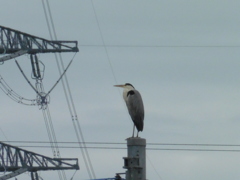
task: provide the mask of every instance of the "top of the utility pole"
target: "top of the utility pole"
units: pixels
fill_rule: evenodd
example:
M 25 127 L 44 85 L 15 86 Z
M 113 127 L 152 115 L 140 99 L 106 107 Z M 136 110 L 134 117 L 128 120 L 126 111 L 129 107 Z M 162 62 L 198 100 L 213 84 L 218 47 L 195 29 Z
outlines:
M 138 137 L 131 137 L 126 139 L 127 141 L 127 145 L 130 146 L 146 146 L 146 139 Z

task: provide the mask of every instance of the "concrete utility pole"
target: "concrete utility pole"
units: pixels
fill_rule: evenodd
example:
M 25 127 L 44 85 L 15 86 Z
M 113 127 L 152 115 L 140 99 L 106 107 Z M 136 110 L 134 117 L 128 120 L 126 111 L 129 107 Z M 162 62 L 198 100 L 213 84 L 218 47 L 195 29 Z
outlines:
M 132 137 L 127 139 L 128 157 L 124 157 L 124 166 L 123 168 L 127 169 L 126 174 L 126 180 L 146 180 L 146 139 L 141 138 L 137 137 Z

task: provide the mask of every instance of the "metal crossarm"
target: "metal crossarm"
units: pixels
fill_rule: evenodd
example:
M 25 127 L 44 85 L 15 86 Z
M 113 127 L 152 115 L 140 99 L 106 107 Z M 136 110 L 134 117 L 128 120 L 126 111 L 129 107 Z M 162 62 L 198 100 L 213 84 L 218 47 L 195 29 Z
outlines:
M 71 170 L 69 169 L 75 170 L 79 170 L 78 159 L 76 158 L 52 158 L 45 156 L 32 152 L 13 146 L 0 142 L 0 172 L 13 171 L 19 170 L 19 169 L 23 168 L 27 168 L 28 171 L 33 172 L 43 170 Z
M 0 176 L 0 180 L 6 180 L 16 176 L 25 172 L 29 170 L 26 168 L 21 168 L 11 173 L 5 175 L 1 177 Z
M 79 51 L 78 46 L 78 42 L 76 41 L 53 41 L 38 37 L 16 30 L 2 26 L 0 26 L 0 54 L 10 54 L 18 52 L 22 50 L 26 50 L 28 54 L 43 53 L 54 53 L 59 52 L 57 53 L 66 52 L 77 52 Z

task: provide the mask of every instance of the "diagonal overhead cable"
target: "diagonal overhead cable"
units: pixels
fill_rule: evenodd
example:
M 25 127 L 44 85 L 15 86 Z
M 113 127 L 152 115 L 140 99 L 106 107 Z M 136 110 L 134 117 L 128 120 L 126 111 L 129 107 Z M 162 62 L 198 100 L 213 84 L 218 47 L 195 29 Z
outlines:
M 114 71 L 110 58 L 106 44 L 104 40 L 103 34 L 101 29 L 97 14 L 95 8 L 93 1 L 91 0 L 91 2 L 94 14 L 97 24 L 100 35 L 102 41 L 102 45 L 100 46 L 103 46 L 106 54 L 107 55 L 107 59 L 112 73 L 115 83 L 116 84 L 118 84 L 116 76 L 114 72 Z M 121 97 L 122 95 L 120 93 L 120 89 L 118 89 L 119 96 Z M 129 121 L 132 122 L 131 118 L 130 117 L 129 115 Z M 126 112 L 127 110 L 127 109 L 125 105 L 124 105 Z M 126 104 L 124 103 L 126 102 L 122 101 L 123 104 Z
M 94 14 L 97 24 L 100 35 L 104 49 L 107 56 L 107 59 L 111 69 L 112 74 L 114 78 L 116 84 L 118 84 L 117 81 L 114 71 L 112 64 L 110 60 L 109 54 L 107 48 L 107 47 L 104 40 L 102 32 L 100 26 L 99 22 L 95 8 L 93 1 L 91 0 L 91 2 Z
M 85 142 L 83 134 L 81 128 L 78 118 L 71 92 L 67 77 L 66 73 L 65 75 L 64 73 L 64 78 L 61 80 L 64 92 L 68 106 L 69 111 L 72 119 L 72 121 L 74 128 L 78 141 L 78 142 Z M 45 0 L 42 0 L 42 4 L 44 9 L 45 16 L 47 23 L 48 29 L 50 34 L 50 38 L 53 39 L 57 40 L 57 38 L 53 20 L 50 7 L 48 0 L 46 0 L 47 7 L 47 11 L 44 1 Z M 83 156 L 84 162 L 86 166 L 90 180 L 91 179 L 93 178 L 96 179 L 93 167 L 89 156 L 88 149 L 86 148 L 86 144 L 84 143 L 83 144 L 79 143 L 79 146 L 81 150 Z M 65 69 L 64 66 L 61 54 L 59 54 L 59 59 L 57 55 L 55 55 L 55 57 L 59 73 L 59 74 L 63 74 L 61 72 Z M 49 19 L 48 18 L 47 13 L 47 12 L 48 9 Z M 50 18 L 50 23 L 49 21 Z M 59 62 L 60 60 L 60 64 Z M 61 68 L 60 66 L 61 64 Z

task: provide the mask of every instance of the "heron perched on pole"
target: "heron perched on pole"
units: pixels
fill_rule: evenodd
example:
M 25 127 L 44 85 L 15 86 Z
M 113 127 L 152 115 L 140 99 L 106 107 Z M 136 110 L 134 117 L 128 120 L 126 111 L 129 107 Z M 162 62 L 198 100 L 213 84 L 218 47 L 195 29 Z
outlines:
M 142 99 L 140 94 L 139 91 L 136 90 L 132 84 L 128 83 L 127 83 L 123 85 L 115 85 L 115 87 L 120 87 L 124 88 L 123 93 L 123 99 L 125 100 L 129 113 L 134 124 L 133 129 L 133 133 L 132 137 L 134 137 L 134 133 L 135 127 L 136 125 L 137 131 L 138 129 L 137 136 L 138 138 L 138 135 L 139 131 L 143 131 L 144 123 L 144 107 Z

